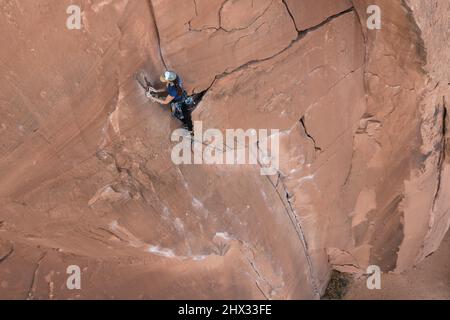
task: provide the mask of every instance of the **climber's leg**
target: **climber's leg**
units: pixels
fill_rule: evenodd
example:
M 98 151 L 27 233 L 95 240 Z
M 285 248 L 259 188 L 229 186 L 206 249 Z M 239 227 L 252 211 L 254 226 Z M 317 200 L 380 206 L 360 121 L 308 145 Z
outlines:
M 183 118 L 183 122 L 185 129 L 192 132 L 193 130 L 193 125 L 191 117 L 191 113 L 189 110 L 189 106 L 188 106 L 185 104 L 183 104 L 182 108 Z

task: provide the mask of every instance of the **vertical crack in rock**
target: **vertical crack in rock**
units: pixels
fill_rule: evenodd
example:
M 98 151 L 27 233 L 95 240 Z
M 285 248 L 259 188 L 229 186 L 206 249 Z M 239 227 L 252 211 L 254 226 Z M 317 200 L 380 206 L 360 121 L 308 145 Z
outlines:
M 323 150 L 319 147 L 318 146 L 314 138 L 308 131 L 305 124 L 305 118 L 304 116 L 300 119 L 300 123 L 303 128 L 305 133 L 309 139 L 313 142 L 314 148 L 317 151 L 321 151 Z
M 446 105 L 445 96 L 443 98 L 442 120 L 441 143 L 441 148 L 439 157 L 437 170 L 438 170 L 437 188 L 434 196 L 432 209 L 433 207 L 433 211 L 436 203 L 441 190 L 442 180 L 442 176 L 444 163 L 446 159 L 447 140 L 447 109 Z
M 365 100 L 366 98 L 366 104 L 367 106 L 369 88 L 367 76 L 368 70 L 368 64 L 369 56 L 368 41 L 366 33 L 364 32 L 365 28 L 365 24 L 361 21 L 361 17 L 358 12 L 354 9 L 356 13 L 356 17 L 358 22 L 359 22 L 361 34 L 362 36 L 364 48 L 364 52 L 363 65 L 362 63 L 363 69 L 363 74 L 364 80 L 363 78 L 364 91 L 366 95 Z M 351 0 L 353 4 L 356 0 Z M 353 8 L 355 8 L 356 7 L 354 5 Z
M 270 300 L 270 299 L 262 289 L 258 282 L 259 281 L 255 281 L 255 284 L 258 289 L 265 298 L 266 300 Z
M 348 171 L 346 177 L 342 186 L 343 187 L 347 186 L 347 185 L 349 182 L 352 174 L 353 168 L 353 162 L 355 154 L 354 145 L 354 143 L 353 144 L 353 148 L 350 163 Z M 353 136 L 353 140 L 354 142 L 354 137 Z
M 281 194 L 277 187 L 273 184 L 272 180 L 268 176 L 267 179 L 274 189 L 284 207 L 287 214 L 297 234 L 302 246 L 307 263 L 308 267 L 308 271 L 311 282 L 313 288 L 313 292 L 316 298 L 320 298 L 319 286 L 316 279 L 314 275 L 314 270 L 311 256 L 309 251 L 309 247 L 307 242 L 305 233 L 299 217 L 295 210 L 293 205 L 291 201 L 291 196 L 287 189 L 287 188 L 281 178 L 279 181 L 284 193 L 284 195 Z
M 288 216 L 302 246 L 305 258 L 307 262 L 309 276 L 314 294 L 316 298 L 320 298 L 319 286 L 316 279 L 314 275 L 314 270 L 312 260 L 307 242 L 305 233 L 302 226 L 300 217 L 297 214 L 291 201 L 291 196 L 286 186 L 283 181 L 281 171 L 278 174 L 276 185 L 269 176 L 265 176 L 267 180 L 272 187 L 279 198 Z M 280 183 L 284 193 L 282 196 L 278 187 Z M 258 161 L 258 165 L 262 168 L 262 164 Z M 259 141 L 258 140 L 257 145 L 259 151 Z
M 4 261 L 10 256 L 14 253 L 14 245 L 12 244 L 10 249 L 9 250 L 5 255 L 1 256 L 0 257 L 0 263 L 2 263 Z
M 254 261 L 254 258 L 255 254 L 253 249 L 246 243 L 240 240 L 239 240 L 243 246 L 250 250 L 252 254 L 252 260 L 251 258 L 247 256 L 246 258 L 248 263 L 258 279 L 259 279 L 263 282 L 273 291 L 273 287 L 269 281 L 264 277 L 263 276 L 257 267 Z M 256 286 L 265 298 L 266 300 L 270 300 L 270 292 L 268 293 L 265 292 L 259 283 L 259 282 L 256 278 L 255 281 Z
M 282 0 L 282 2 L 286 8 L 287 11 L 292 20 L 292 21 L 297 32 L 299 32 L 300 31 L 297 25 L 294 17 L 291 11 L 291 10 L 286 2 L 286 0 Z
M 163 53 L 161 42 L 160 32 L 159 31 L 155 13 L 154 12 L 154 7 L 152 1 L 153 0 L 148 0 L 150 11 L 153 21 L 158 43 L 157 45 L 158 47 L 161 60 L 165 68 L 168 69 L 165 60 Z
M 39 271 L 40 266 L 43 260 L 46 256 L 47 252 L 44 252 L 41 256 L 37 262 L 36 266 L 33 272 L 32 280 L 29 288 L 27 296 L 27 300 L 31 300 L 33 297 L 33 293 L 37 276 Z
M 295 210 L 291 200 L 291 196 L 286 186 L 282 180 L 281 174 L 279 174 L 276 186 L 268 176 L 267 179 L 277 194 L 295 230 L 302 245 L 305 257 L 307 262 L 309 275 L 313 289 L 314 295 L 318 298 L 320 298 L 319 286 L 315 277 L 312 259 L 309 250 L 304 230 L 299 217 Z M 281 54 L 290 48 L 291 48 L 294 43 L 304 38 L 307 34 L 324 26 L 339 17 L 348 13 L 356 11 L 353 5 L 352 7 L 329 17 L 320 23 L 310 28 L 298 32 L 298 37 L 292 41 L 289 45 L 277 53 L 269 57 L 250 61 L 228 72 L 224 72 L 215 76 L 210 86 L 203 92 L 207 93 L 208 91 L 219 78 L 223 78 L 233 73 L 246 68 L 252 65 L 269 60 Z M 314 138 L 308 131 L 306 127 L 304 117 L 301 117 L 300 122 L 306 134 L 313 143 L 316 151 L 323 151 L 317 144 Z M 277 188 L 281 184 L 284 194 L 283 196 Z M 260 166 L 263 166 L 259 163 Z
M 363 84 L 365 96 L 365 101 L 367 107 L 369 97 L 368 94 L 369 90 L 368 84 L 367 73 L 369 54 L 368 48 L 367 37 L 364 31 L 363 26 L 360 15 L 356 11 L 354 4 L 353 9 L 355 11 L 355 15 L 360 26 L 361 35 L 363 40 L 364 50 L 364 55 L 362 64 L 360 68 L 362 67 L 363 77 Z M 353 148 L 349 168 L 346 177 L 342 186 L 342 187 L 346 187 L 350 180 L 353 168 L 353 162 L 355 154 L 355 137 L 353 134 L 352 140 L 352 144 Z M 356 0 L 352 0 L 353 5 Z M 358 69 L 351 71 L 354 72 Z M 304 124 L 303 125 L 305 128 Z M 306 127 L 305 130 L 306 132 Z
M 303 272 L 305 272 L 306 280 L 307 284 L 304 290 L 313 291 L 316 296 L 319 296 L 317 271 L 313 268 L 317 268 L 315 251 L 316 247 L 314 234 L 315 230 L 308 228 L 309 224 L 301 207 L 296 207 L 297 204 L 293 195 L 288 189 L 290 185 L 280 171 L 277 176 L 272 178 L 266 177 L 273 187 L 266 185 L 267 188 L 274 189 L 277 194 L 272 196 L 279 197 L 281 204 L 277 204 L 277 215 L 281 215 L 283 221 L 289 230 L 291 238 L 295 242 L 297 237 L 301 243 L 300 247 L 296 241 L 294 250 L 295 254 L 292 260 L 296 259 L 300 260 L 299 266 L 302 272 L 298 277 L 304 278 Z M 114 164 L 117 168 L 117 172 L 123 177 L 121 183 L 127 184 L 129 180 L 131 186 L 137 190 L 142 198 L 151 205 L 156 200 L 160 206 L 164 205 L 165 195 L 155 191 L 152 182 L 152 178 L 151 171 L 146 171 L 143 161 L 138 163 L 138 169 L 127 165 L 121 166 L 116 159 L 114 159 Z M 251 61 L 241 65 L 238 62 L 238 66 L 235 70 L 226 69 L 224 73 L 215 76 L 213 81 L 207 90 L 203 91 L 204 94 L 211 88 L 219 77 L 226 76 L 242 68 L 271 59 L 281 54 L 290 48 L 294 42 L 304 38 L 308 33 L 318 29 L 338 17 L 351 12 L 354 8 L 347 9 L 341 12 L 327 18 L 320 23 L 312 27 L 302 31 L 298 29 L 296 22 L 286 0 L 281 0 L 292 19 L 294 26 L 297 31 L 297 38 L 295 34 L 288 40 L 292 42 L 279 52 L 267 58 Z M 436 152 L 442 149 L 437 161 L 439 169 L 438 183 L 434 201 L 436 202 L 439 192 L 443 192 L 444 187 L 441 183 L 444 176 L 442 171 L 445 166 L 445 161 L 446 141 L 445 137 L 446 133 L 446 122 L 447 110 L 444 97 L 443 121 L 442 134 L 442 145 L 436 144 Z M 266 298 L 271 297 L 270 292 L 265 288 L 266 282 L 269 286 L 268 280 L 274 283 L 270 277 L 264 278 L 264 274 L 260 274 L 260 271 L 264 272 L 265 268 L 259 268 L 255 265 L 255 260 L 249 257 L 249 262 L 256 276 L 256 285 L 261 292 Z M 43 253 L 35 266 L 32 280 L 30 288 L 28 292 L 28 297 L 32 298 L 40 281 L 40 276 L 42 272 L 42 263 L 46 253 Z M 163 53 L 167 54 L 161 44 L 161 40 L 165 42 L 164 38 L 161 39 L 159 32 L 157 23 L 155 15 L 159 12 L 154 10 L 158 5 L 154 6 L 151 0 L 148 0 L 150 5 L 151 15 L 155 26 L 157 42 L 160 57 L 163 64 L 167 68 Z M 316 151 L 323 151 L 317 144 L 316 137 L 320 143 L 321 141 L 315 131 L 309 132 L 305 120 L 305 115 L 299 120 L 294 119 L 294 124 L 298 126 L 295 122 L 299 121 L 306 135 L 312 142 Z M 365 45 L 364 68 L 367 68 L 367 59 L 370 58 L 365 37 L 363 31 L 364 45 Z M 8 252 L 0 257 L 0 263 L 11 255 L 15 248 L 8 248 Z M 141 190 L 149 187 L 156 196 L 145 196 Z M 197 1 L 193 0 L 193 3 L 196 15 L 201 14 L 201 7 L 197 8 Z M 350 163 L 350 168 L 347 176 L 345 180 L 345 185 L 348 181 L 352 168 L 352 163 Z M 114 185 L 110 188 L 117 193 L 122 191 Z M 285 27 L 291 29 L 291 23 L 286 18 Z M 221 18 L 221 12 L 224 5 L 229 0 L 225 0 L 219 12 L 219 19 Z M 389 251 L 390 246 L 380 240 L 382 246 L 386 246 Z M 179 168 L 182 178 L 186 180 L 182 172 L 182 167 Z M 163 210 L 156 205 L 155 212 Z M 352 262 L 342 265 L 355 266 Z M 327 146 L 321 144 L 322 148 L 326 150 Z M 310 131 L 312 129 L 311 125 L 308 121 Z M 119 41 L 119 49 L 122 49 L 121 44 Z M 282 7 L 283 15 L 287 15 L 283 9 Z M 363 16 L 356 16 L 360 19 L 363 19 Z M 366 70 L 364 70 L 365 79 L 366 81 Z M 291 223 L 294 228 L 294 230 L 289 226 Z M 289 218 L 283 217 L 286 213 Z M 263 178 L 258 178 L 262 181 L 266 180 Z M 440 134 L 436 139 L 439 141 Z M 218 25 L 221 27 L 221 20 Z M 436 165 L 436 158 L 433 163 Z M 419 43 L 418 48 L 422 48 Z M 367 86 L 365 89 L 367 95 Z M 144 177 L 141 178 L 141 172 Z M 441 129 L 439 126 L 438 133 Z M 405 1 L 402 2 L 406 6 Z M 232 28 L 230 31 L 236 30 Z M 258 255 L 262 254 L 258 251 Z M 238 26 L 240 31 L 241 26 Z M 363 25 L 360 29 L 363 30 Z M 270 53 L 266 54 L 264 55 L 270 55 Z M 295 229 L 296 234 L 293 233 Z M 118 238 L 119 240 L 123 241 L 122 239 Z M 221 250 L 219 254 L 222 255 Z M 144 180 L 145 177 L 149 178 Z M 126 42 L 123 44 L 126 46 Z M 137 156 L 133 156 L 135 159 Z

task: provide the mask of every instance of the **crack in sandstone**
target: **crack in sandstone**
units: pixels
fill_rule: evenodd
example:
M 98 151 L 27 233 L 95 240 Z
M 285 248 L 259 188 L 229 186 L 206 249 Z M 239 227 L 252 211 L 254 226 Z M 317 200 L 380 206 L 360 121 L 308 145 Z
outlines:
M 305 117 L 303 116 L 299 121 L 304 130 L 304 131 L 307 136 L 313 143 L 315 151 L 321 151 L 323 150 L 319 147 L 318 146 L 315 139 L 314 138 L 308 131 L 306 127 L 305 121 Z
M 291 201 L 292 197 L 288 191 L 286 186 L 282 179 L 278 182 L 280 183 L 284 193 L 284 198 L 276 186 L 275 186 L 270 178 L 266 177 L 274 189 L 276 193 L 280 199 L 291 222 L 295 230 L 302 245 L 304 253 L 307 263 L 308 267 L 309 275 L 313 289 L 314 295 L 318 298 L 320 297 L 320 293 L 318 287 L 317 281 L 314 275 L 314 270 L 311 256 L 309 251 L 309 247 L 307 242 L 306 237 L 302 224 L 298 215 Z M 285 203 L 284 199 L 287 201 Z
M 272 293 L 285 286 L 284 285 L 278 286 L 274 286 L 262 273 L 257 266 L 255 260 L 256 254 L 254 249 L 251 244 L 247 242 L 240 239 L 235 239 L 240 243 L 243 248 L 247 249 L 247 252 L 251 253 L 251 256 L 243 252 L 245 256 L 246 260 L 249 264 L 256 276 L 255 283 L 259 291 L 262 293 L 266 300 L 270 300 L 274 294 Z M 270 292 L 265 292 L 261 286 L 260 281 L 262 282 L 269 288 Z
M 446 105 L 445 96 L 443 98 L 442 125 L 441 134 L 442 135 L 440 155 L 439 154 L 438 166 L 437 171 L 438 169 L 437 188 L 437 189 L 433 199 L 433 203 L 432 208 L 434 210 L 437 200 L 441 190 L 442 182 L 442 175 L 443 171 L 444 163 L 446 159 L 447 137 L 446 138 L 447 132 L 447 109 Z
M 313 265 L 308 245 L 301 221 L 294 208 L 294 206 L 291 200 L 291 196 L 287 188 L 282 179 L 281 174 L 278 177 L 277 185 L 273 184 L 269 177 L 266 177 L 274 189 L 280 200 L 295 230 L 302 245 L 304 253 L 307 263 L 309 272 L 309 276 L 313 289 L 314 295 L 319 298 L 320 295 L 317 283 L 317 281 L 314 276 Z M 354 11 L 354 7 L 352 7 L 329 17 L 320 23 L 310 28 L 299 31 L 296 26 L 295 21 L 285 2 L 283 2 L 289 14 L 293 20 L 294 26 L 298 34 L 296 38 L 290 42 L 290 44 L 278 52 L 266 58 L 252 60 L 232 70 L 224 72 L 215 76 L 214 79 L 210 85 L 205 91 L 206 92 L 212 87 L 216 80 L 248 67 L 254 64 L 270 60 L 283 53 L 292 47 L 294 43 L 304 38 L 309 33 L 319 29 L 337 18 L 350 12 Z M 152 2 L 150 0 L 150 5 L 151 13 L 154 19 L 155 27 L 159 44 L 159 49 L 162 62 L 166 66 L 161 46 L 161 41 L 157 25 Z M 316 150 L 322 150 L 318 148 L 314 139 L 307 131 L 303 117 L 300 122 L 309 138 L 313 141 Z M 247 28 L 254 24 L 257 20 L 265 14 L 272 4 L 272 1 L 271 3 L 262 14 L 255 19 Z M 220 24 L 219 28 L 211 28 L 216 30 L 221 29 L 227 32 L 231 32 L 235 29 L 229 30 L 222 28 Z M 283 196 L 277 187 L 281 184 L 284 194 Z M 219 12 L 219 19 L 222 19 L 220 13 L 227 0 L 223 3 Z M 191 29 L 190 20 L 189 25 L 190 31 L 203 31 L 199 30 Z M 267 298 L 267 295 L 261 290 L 265 297 Z M 258 274 L 257 270 L 254 271 Z M 258 282 L 257 285 L 259 289 Z
M 266 300 L 270 300 L 270 299 L 262 289 L 259 284 L 258 281 L 255 281 L 255 284 L 258 289 L 265 298 Z
M 288 216 L 300 242 L 301 242 L 306 261 L 307 261 L 309 277 L 310 279 L 314 295 L 318 298 L 320 298 L 320 293 L 318 287 L 317 281 L 314 275 L 312 259 L 310 254 L 308 245 L 303 227 L 299 217 L 291 201 L 292 196 L 290 194 L 282 178 L 282 173 L 278 171 L 278 175 L 276 185 L 269 176 L 265 176 L 269 183 L 273 188 L 275 192 L 279 198 Z M 281 194 L 278 187 L 281 183 L 282 190 L 283 188 L 284 195 Z M 262 164 L 258 161 L 258 165 L 262 168 Z M 259 150 L 259 140 L 257 146 Z
M 247 261 L 254 272 L 259 279 L 261 280 L 272 289 L 272 286 L 269 281 L 262 276 L 260 272 L 256 266 L 254 261 L 248 257 L 246 257 Z M 266 299 L 266 300 L 270 300 L 270 298 L 264 291 L 261 287 L 257 279 L 255 281 L 256 286 Z M 250 249 L 253 255 L 254 257 L 254 254 L 253 250 Z
M 292 21 L 297 32 L 301 32 L 300 31 L 297 25 L 294 17 L 287 3 L 286 4 L 286 0 L 282 0 L 282 2 L 286 8 L 287 11 L 292 20 Z
M 368 46 L 368 41 L 367 36 L 364 31 L 364 24 L 362 23 L 360 15 L 356 11 L 356 16 L 357 20 L 359 23 L 363 41 L 364 47 L 364 52 L 363 65 L 362 63 L 363 68 L 364 80 L 363 78 L 364 91 L 366 95 L 366 106 L 369 98 L 368 94 L 369 90 L 369 86 L 368 81 L 366 74 L 368 70 L 369 53 Z M 352 0 L 352 4 L 354 4 L 355 0 Z
M 244 35 L 239 37 L 233 44 L 234 47 L 238 46 L 237 45 L 241 40 L 250 36 L 254 33 L 257 33 L 262 26 L 267 25 L 267 22 L 265 22 L 261 23 L 259 26 L 258 25 L 252 33 L 246 34 Z
M 188 21 L 187 23 L 189 32 L 201 32 L 209 30 L 214 30 L 214 32 L 220 30 L 227 32 L 226 30 L 221 27 L 221 10 L 222 12 L 224 5 L 230 0 L 227 0 L 223 1 L 218 11 L 218 27 L 204 27 L 200 29 L 194 29 L 191 24 L 195 17 Z M 196 16 L 197 18 L 198 14 L 197 5 L 196 0 L 194 0 L 194 8 Z
M 282 180 L 280 172 L 275 186 L 270 177 L 266 177 L 278 196 L 293 226 L 302 245 L 305 257 L 308 265 L 309 275 L 313 289 L 314 295 L 319 298 L 320 294 L 318 287 L 317 281 L 314 275 L 312 259 L 310 255 L 305 233 L 304 232 L 303 227 L 291 201 L 291 198 L 286 186 Z M 230 71 L 226 71 L 215 76 L 209 87 L 204 92 L 208 92 L 217 80 L 240 70 L 242 70 L 252 65 L 272 59 L 286 51 L 293 46 L 293 44 L 302 39 L 309 33 L 319 29 L 327 24 L 343 15 L 355 11 L 354 5 L 352 7 L 329 17 L 320 23 L 312 27 L 299 32 L 297 38 L 292 41 L 289 45 L 281 50 L 277 53 L 269 57 L 261 59 L 252 60 Z M 313 137 L 308 134 L 303 118 L 299 120 L 309 138 L 314 142 L 315 151 L 321 150 L 317 146 Z M 279 184 L 281 184 L 285 194 L 283 199 L 283 196 L 278 189 Z M 258 161 L 259 166 L 263 166 L 259 163 Z M 354 69 L 350 74 L 354 72 Z M 344 78 L 349 75 L 347 74 Z
M 4 261 L 10 256 L 12 255 L 15 249 L 14 250 L 14 245 L 12 244 L 10 249 L 4 256 L 0 257 L 0 263 Z
M 299 37 L 302 38 L 307 35 L 307 34 L 320 28 L 326 25 L 337 18 L 348 13 L 356 11 L 353 5 L 352 7 L 330 16 L 318 24 L 306 29 L 300 31 L 299 33 Z
M 37 275 L 41 264 L 43 260 L 46 256 L 47 252 L 44 252 L 40 258 L 39 259 L 33 272 L 33 276 L 32 279 L 28 292 L 27 296 L 27 300 L 29 300 L 33 298 L 32 294 L 33 294 L 34 289 Z
M 295 210 L 293 205 L 291 201 L 291 196 L 288 191 L 287 188 L 282 179 L 282 173 L 278 172 L 277 180 L 275 184 L 269 176 L 264 176 L 274 190 L 286 212 L 288 216 L 300 242 L 301 242 L 305 258 L 307 262 L 308 268 L 309 277 L 312 286 L 313 292 L 316 298 L 320 298 L 319 286 L 318 286 L 316 278 L 314 276 L 313 265 L 305 233 L 299 217 Z M 278 187 L 281 184 L 284 193 L 284 197 L 280 192 Z M 258 159 L 257 163 L 260 168 L 263 168 L 263 166 Z M 257 141 L 257 147 L 260 151 L 259 145 L 259 141 Z M 225 144 L 226 148 L 230 148 L 229 146 Z
M 154 8 L 152 0 L 148 0 L 149 4 L 150 12 L 151 15 L 153 20 L 154 26 L 156 33 L 158 43 L 157 45 L 158 47 L 161 60 L 165 68 L 168 69 L 165 60 L 162 49 L 161 43 L 161 39 L 159 30 L 154 11 Z
M 249 28 L 255 24 L 259 19 L 263 17 L 272 6 L 273 2 L 273 0 L 270 3 L 265 9 L 263 12 L 253 19 L 252 20 L 249 24 L 245 26 L 228 29 L 224 28 L 222 25 L 222 12 L 225 5 L 229 0 L 225 0 L 222 4 L 218 11 L 218 27 L 206 27 L 199 29 L 192 28 L 192 22 L 194 18 L 188 21 L 187 26 L 188 24 L 188 30 L 191 32 L 201 32 L 211 30 L 213 30 L 214 33 L 220 30 L 221 30 L 227 33 L 232 33 L 232 32 L 245 30 Z M 197 7 L 195 7 L 196 16 L 198 16 L 197 9 Z
M 314 26 L 304 30 L 300 31 L 295 39 L 290 42 L 287 46 L 276 53 L 268 57 L 264 58 L 251 60 L 229 71 L 225 71 L 221 73 L 216 75 L 211 83 L 205 91 L 208 91 L 214 84 L 217 80 L 241 70 L 245 69 L 249 67 L 258 63 L 268 61 L 280 55 L 288 50 L 296 43 L 305 37 L 309 33 L 319 29 L 334 20 L 344 15 L 355 11 L 355 9 L 352 5 L 352 7 L 329 17 L 320 23 Z

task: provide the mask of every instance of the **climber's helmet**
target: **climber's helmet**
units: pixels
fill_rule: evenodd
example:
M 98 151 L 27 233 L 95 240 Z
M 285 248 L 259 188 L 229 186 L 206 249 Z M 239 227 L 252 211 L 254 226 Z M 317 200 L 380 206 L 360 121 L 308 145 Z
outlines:
M 175 72 L 171 71 L 166 71 L 161 75 L 160 80 L 163 82 L 172 82 L 176 80 L 177 76 L 177 74 Z

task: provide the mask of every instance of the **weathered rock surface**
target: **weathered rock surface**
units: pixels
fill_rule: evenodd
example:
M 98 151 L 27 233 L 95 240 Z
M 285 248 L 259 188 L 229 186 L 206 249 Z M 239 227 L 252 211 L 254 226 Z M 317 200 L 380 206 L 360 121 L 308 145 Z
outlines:
M 82 1 L 83 30 L 66 29 L 66 8 L 72 2 L 44 0 L 37 2 L 0 1 L 0 36 L 7 45 L 0 52 L 0 298 L 27 299 L 100 298 L 257 298 L 280 299 L 318 298 L 325 288 L 331 269 L 360 273 L 370 264 L 377 264 L 385 271 L 405 271 L 436 250 L 450 225 L 448 115 L 450 70 L 448 2 L 437 0 L 376 1 L 210 0 L 138 0 Z M 228 166 L 190 165 L 176 166 L 171 160 L 171 132 L 179 126 L 166 109 L 148 101 L 132 76 L 138 69 L 145 69 L 155 83 L 164 67 L 177 69 L 191 92 L 207 91 L 194 116 L 205 128 L 280 129 L 281 165 L 277 177 L 261 177 L 258 165 Z M 82 291 L 66 289 L 66 267 L 78 264 L 82 270 Z M 370 4 L 382 7 L 382 30 L 367 30 L 367 8 Z
M 187 88 L 198 92 L 207 89 L 211 84 L 216 76 L 230 72 L 251 61 L 269 58 L 283 50 L 297 37 L 295 26 L 283 1 L 273 0 L 263 0 L 256 2 L 249 0 L 232 0 L 228 1 L 218 0 L 201 0 L 176 2 L 172 1 L 158 0 L 152 2 L 161 41 L 162 54 L 167 67 L 174 69 L 184 76 Z

